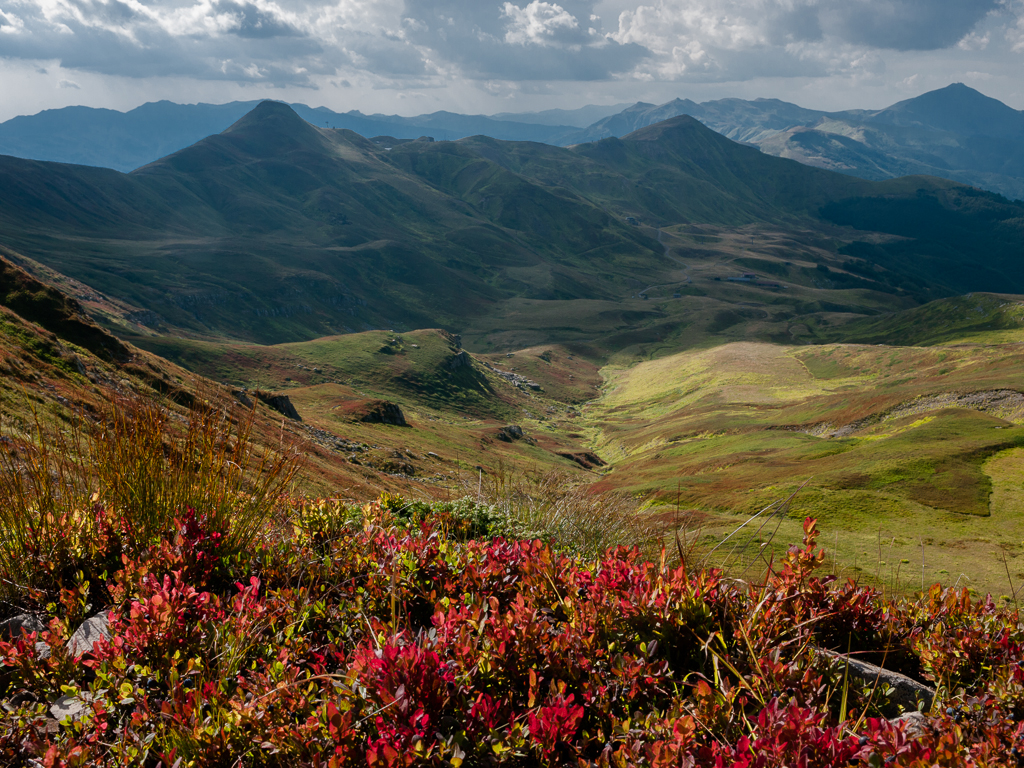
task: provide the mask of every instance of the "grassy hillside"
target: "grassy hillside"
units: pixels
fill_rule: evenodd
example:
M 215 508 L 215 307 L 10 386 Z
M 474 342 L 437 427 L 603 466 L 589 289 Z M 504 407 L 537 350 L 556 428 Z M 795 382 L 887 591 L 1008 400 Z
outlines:
M 918 308 L 852 321 L 829 333 L 832 339 L 864 343 L 918 346 L 967 342 L 989 343 L 993 344 L 1020 341 L 1024 327 L 1024 305 L 1019 296 L 994 294 L 970 294 L 931 302 Z
M 599 485 L 655 493 L 670 504 L 692 509 L 711 534 L 727 531 L 768 504 L 797 492 L 783 517 L 768 526 L 789 532 L 807 514 L 820 517 L 825 533 L 844 543 L 839 566 L 872 570 L 879 560 L 913 562 L 919 579 L 924 547 L 925 580 L 955 581 L 962 572 L 989 588 L 1005 579 L 1000 551 L 1015 561 L 1023 553 L 1024 513 L 1012 473 L 1024 448 L 1024 397 L 1019 390 L 1020 333 L 1015 343 L 985 345 L 969 343 L 937 347 L 891 347 L 842 344 L 802 347 L 741 343 L 674 355 L 628 368 L 608 369 L 604 396 L 584 410 L 593 442 L 611 467 Z M 757 542 L 740 536 L 746 557 L 757 553 Z M 886 558 L 877 555 L 880 540 L 892 551 Z
M 254 407 L 254 437 L 260 445 L 301 455 L 298 487 L 348 498 L 388 490 L 432 499 L 461 493 L 461 484 L 482 473 L 559 471 L 569 476 L 587 474 L 569 457 L 584 451 L 580 435 L 564 427 L 578 418 L 575 402 L 594 396 L 598 379 L 596 366 L 557 349 L 542 348 L 519 354 L 515 363 L 535 361 L 530 380 L 540 388 L 519 387 L 494 372 L 490 359 L 473 360 L 446 332 L 423 331 L 398 337 L 382 331 L 275 347 L 139 337 L 153 352 L 116 339 L 85 316 L 75 301 L 0 258 L 0 404 L 3 412 L 0 429 L 8 438 L 27 439 L 35 433 L 37 418 L 46 433 L 81 413 L 102 414 L 112 402 L 156 403 L 180 417 L 203 402 L 238 420 Z M 505 441 L 501 429 L 513 423 L 526 426 L 523 438 Z M 514 365 L 502 354 L 492 365 L 507 374 Z M 397 404 L 406 424 L 396 427 L 388 415 Z M 278 396 L 288 397 L 300 420 L 289 417 Z M 44 327 L 11 310 L 15 308 L 46 323 Z

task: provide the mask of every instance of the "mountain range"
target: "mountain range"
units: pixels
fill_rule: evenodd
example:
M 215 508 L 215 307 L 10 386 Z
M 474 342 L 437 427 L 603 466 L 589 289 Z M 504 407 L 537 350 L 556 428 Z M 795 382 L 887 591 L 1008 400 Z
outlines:
M 531 142 L 505 142 L 480 136 L 455 141 L 366 139 L 352 131 L 312 126 L 285 104 L 265 101 L 226 130 L 128 174 L 101 168 L 0 157 L 0 245 L 108 295 L 129 308 L 117 316 L 140 332 L 167 332 L 275 343 L 368 329 L 444 327 L 494 347 L 583 337 L 613 350 L 702 328 L 722 330 L 739 321 L 736 303 L 769 303 L 779 308 L 778 327 L 765 325 L 762 334 L 791 333 L 792 316 L 815 316 L 827 307 L 860 316 L 969 290 L 1024 291 L 1020 263 L 1024 206 L 965 186 L 922 176 L 875 183 L 777 158 L 729 140 L 688 116 L 676 117 L 627 134 L 564 148 Z M 677 295 L 700 299 L 654 306 L 646 298 Z M 730 278 L 746 280 L 742 299 Z M 746 273 L 770 277 L 756 287 Z
M 997 192 L 1013 199 L 1024 199 L 1024 114 L 965 85 L 956 84 L 877 110 L 817 111 L 774 99 L 725 99 L 699 103 L 680 98 L 661 105 L 643 103 L 540 112 L 486 116 L 439 112 L 411 117 L 336 111 L 293 104 L 294 111 L 313 125 L 348 129 L 368 138 L 414 139 L 425 135 L 448 141 L 479 134 L 507 141 L 530 141 L 567 146 L 625 134 L 672 117 L 687 114 L 727 137 L 759 147 L 765 153 L 872 180 L 915 174 L 934 175 Z M 148 103 L 126 113 L 82 107 L 70 107 L 12 119 L 0 124 L 0 153 L 26 158 L 99 166 L 130 171 L 223 130 L 256 106 L 257 102 L 182 105 L 166 102 Z

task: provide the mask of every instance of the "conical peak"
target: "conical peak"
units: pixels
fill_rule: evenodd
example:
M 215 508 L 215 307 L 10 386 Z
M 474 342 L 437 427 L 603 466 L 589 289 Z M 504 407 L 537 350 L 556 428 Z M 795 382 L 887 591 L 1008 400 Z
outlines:
M 264 124 L 270 121 L 280 124 L 293 124 L 298 127 L 309 125 L 288 105 L 281 102 L 267 100 L 260 103 L 253 109 L 224 131 L 224 133 L 231 133 L 251 126 Z

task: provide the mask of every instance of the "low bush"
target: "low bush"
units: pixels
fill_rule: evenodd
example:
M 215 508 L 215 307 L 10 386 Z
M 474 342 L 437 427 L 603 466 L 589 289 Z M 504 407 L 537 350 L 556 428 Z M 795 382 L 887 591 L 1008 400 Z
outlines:
M 804 544 L 793 547 L 761 585 L 742 587 L 712 569 L 688 574 L 683 567 L 644 559 L 637 549 L 615 548 L 596 560 L 560 551 L 538 540 L 460 539 L 457 513 L 384 496 L 358 510 L 329 502 L 297 503 L 293 533 L 226 558 L 210 544 L 214 532 L 201 517 L 171 538 L 123 560 L 109 584 L 111 636 L 78 661 L 62 647 L 76 620 L 54 617 L 43 633 L 0 643 L 0 698 L 6 702 L 0 733 L 0 758 L 5 764 L 80 765 L 434 766 L 533 765 L 661 766 L 1014 765 L 1024 726 L 1024 673 L 1020 667 L 1022 631 L 1017 615 L 938 587 L 917 601 L 882 601 L 876 592 L 814 574 L 823 558 L 813 520 L 806 523 Z M 921 734 L 880 716 L 887 703 L 881 687 L 852 683 L 842 663 L 822 651 L 850 648 L 914 660 L 938 694 Z M 81 699 L 84 712 L 56 726 L 48 707 L 61 696 Z M 53 650 L 47 659 L 35 652 L 40 639 Z M 65 603 L 80 601 L 80 593 L 66 589 Z
M 475 497 L 445 502 L 412 501 L 388 493 L 359 507 L 327 499 L 282 499 L 288 466 L 272 457 L 251 461 L 244 427 L 229 434 L 217 414 L 201 412 L 179 430 L 154 411 L 139 422 L 106 422 L 100 430 L 49 443 L 5 442 L 3 577 L 8 585 L 6 613 L 31 609 L 44 623 L 0 640 L 0 765 L 89 766 L 634 766 L 1012 766 L 1024 761 L 1024 632 L 1018 614 L 937 586 L 916 599 L 885 600 L 878 592 L 817 572 L 824 559 L 814 520 L 805 521 L 804 536 L 756 585 L 725 578 L 719 570 L 688 567 L 678 542 L 675 556 L 617 545 L 648 530 L 634 499 L 593 496 L 550 478 L 485 488 L 479 477 Z M 852 675 L 844 654 L 881 663 L 931 688 L 919 720 L 891 719 L 901 700 L 889 684 Z M 87 649 L 67 641 L 103 607 L 109 631 Z M 86 456 L 104 464 L 88 475 Z

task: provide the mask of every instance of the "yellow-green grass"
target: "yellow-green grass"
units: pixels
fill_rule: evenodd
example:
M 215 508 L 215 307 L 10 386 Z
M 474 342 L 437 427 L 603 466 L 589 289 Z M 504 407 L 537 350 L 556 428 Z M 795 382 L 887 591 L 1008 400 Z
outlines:
M 780 529 L 780 537 L 798 536 L 798 520 L 809 514 L 820 518 L 825 532 L 841 544 L 837 567 L 874 570 L 879 558 L 891 564 L 895 555 L 867 560 L 868 543 L 887 531 L 902 575 L 912 561 L 920 583 L 920 546 L 924 542 L 926 578 L 944 568 L 955 579 L 961 572 L 988 589 L 1005 591 L 1006 574 L 988 561 L 991 548 L 1007 548 L 1012 557 L 1024 543 L 1024 492 L 1012 487 L 1008 470 L 1024 441 L 1024 405 L 1012 396 L 972 402 L 970 393 L 1020 390 L 1020 349 L 1017 345 L 908 348 L 835 344 L 812 348 L 738 342 L 709 350 L 695 350 L 625 368 L 607 368 L 604 395 L 584 410 L 592 441 L 611 466 L 599 485 L 655 495 L 663 501 L 699 512 L 707 532 L 724 534 L 749 515 L 800 488 Z

